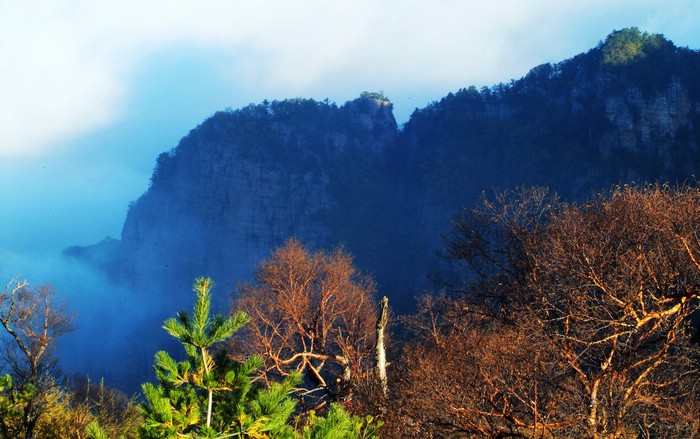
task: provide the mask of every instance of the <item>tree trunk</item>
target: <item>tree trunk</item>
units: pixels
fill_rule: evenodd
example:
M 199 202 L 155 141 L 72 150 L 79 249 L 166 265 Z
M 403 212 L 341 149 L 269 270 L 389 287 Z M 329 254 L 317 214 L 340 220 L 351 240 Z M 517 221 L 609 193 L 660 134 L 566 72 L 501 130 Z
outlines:
M 210 388 L 208 391 L 208 399 L 207 414 L 207 418 L 206 423 L 207 427 L 211 427 L 212 404 L 213 406 L 213 392 Z
M 600 377 L 594 383 L 591 393 L 590 398 L 590 407 L 588 423 L 590 428 L 591 434 L 594 439 L 599 439 L 598 428 L 598 415 L 597 411 L 598 407 L 598 391 L 600 383 Z
M 386 357 L 384 339 L 384 332 L 388 319 L 388 299 L 385 295 L 380 302 L 380 313 L 377 321 L 376 330 L 376 347 L 377 373 L 381 386 L 383 394 L 386 396 L 388 392 L 387 376 L 386 371 Z

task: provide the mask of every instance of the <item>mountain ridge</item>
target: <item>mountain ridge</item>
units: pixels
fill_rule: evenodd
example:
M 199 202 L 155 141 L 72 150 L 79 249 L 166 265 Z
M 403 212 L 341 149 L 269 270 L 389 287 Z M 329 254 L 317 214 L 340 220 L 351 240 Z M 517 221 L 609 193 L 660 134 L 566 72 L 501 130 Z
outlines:
M 401 129 L 395 122 L 391 104 L 382 94 L 367 93 L 340 106 L 330 102 L 301 99 L 268 102 L 214 114 L 183 138 L 175 149 L 159 155 L 148 191 L 131 205 L 119 240 L 110 239 L 94 246 L 69 248 L 65 251 L 109 273 L 112 278 L 177 304 L 186 303 L 188 288 L 195 276 L 210 275 L 231 292 L 237 282 L 251 280 L 255 266 L 292 235 L 312 248 L 343 246 L 355 256 L 358 267 L 376 277 L 381 290 L 400 311 L 410 309 L 413 297 L 430 288 L 428 277 L 443 268 L 434 254 L 449 231 L 450 221 L 487 191 L 525 185 L 547 185 L 569 199 L 578 201 L 608 185 L 633 181 L 691 181 L 700 169 L 700 85 L 692 78 L 700 76 L 699 52 L 677 47 L 663 37 L 631 28 L 613 32 L 595 48 L 562 62 L 537 66 L 521 79 L 487 88 L 467 87 L 415 111 Z

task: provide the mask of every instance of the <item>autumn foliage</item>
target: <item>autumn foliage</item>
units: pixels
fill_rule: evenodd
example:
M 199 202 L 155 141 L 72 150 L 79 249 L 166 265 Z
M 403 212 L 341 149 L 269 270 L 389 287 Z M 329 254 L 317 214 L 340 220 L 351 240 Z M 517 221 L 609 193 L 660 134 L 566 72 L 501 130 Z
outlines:
M 353 265 L 351 256 L 341 249 L 330 252 L 319 251 L 311 254 L 298 240 L 289 240 L 260 265 L 256 274 L 256 283 L 240 287 L 240 298 L 234 307 L 247 313 L 252 321 L 244 330 L 245 336 L 234 341 L 233 352 L 262 355 L 265 363 L 261 376 L 266 380 L 275 380 L 293 373 L 300 373 L 305 379 L 301 386 L 304 401 L 315 404 L 328 400 L 337 400 L 347 396 L 354 382 L 372 368 L 375 344 L 376 306 L 374 301 L 375 285 L 370 279 L 359 274 Z
M 642 187 L 620 187 L 580 205 L 561 202 L 541 188 L 500 195 L 495 202 L 487 201 L 457 222 L 445 254 L 463 268 L 462 284 L 451 283 L 451 295 L 424 300 L 420 313 L 409 321 L 420 341 L 407 348 L 400 364 L 394 370 L 394 420 L 388 424 L 401 437 L 522 437 L 533 438 L 570 437 L 604 438 L 619 437 L 700 437 L 700 356 L 697 339 L 697 326 L 700 313 L 700 192 L 694 188 Z

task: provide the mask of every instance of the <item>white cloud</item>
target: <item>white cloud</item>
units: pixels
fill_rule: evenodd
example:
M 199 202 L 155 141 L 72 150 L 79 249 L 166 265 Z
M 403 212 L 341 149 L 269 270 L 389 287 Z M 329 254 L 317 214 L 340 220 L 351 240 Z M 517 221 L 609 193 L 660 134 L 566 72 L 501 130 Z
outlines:
M 219 51 L 222 55 L 220 70 L 233 84 L 272 99 L 292 95 L 318 96 L 319 91 L 348 89 L 352 96 L 368 86 L 395 90 L 453 88 L 471 84 L 486 85 L 510 79 L 541 62 L 556 61 L 591 47 L 614 28 L 649 25 L 673 38 L 672 29 L 689 44 L 700 40 L 694 28 L 700 7 L 691 1 L 677 1 L 669 7 L 667 1 L 608 1 L 500 0 L 484 1 L 364 0 L 333 2 L 314 0 L 292 1 L 143 1 L 125 0 L 117 2 L 49 0 L 37 3 L 3 2 L 0 30 L 0 157 L 39 154 L 62 142 L 113 122 L 125 112 L 134 70 L 156 51 L 181 47 Z

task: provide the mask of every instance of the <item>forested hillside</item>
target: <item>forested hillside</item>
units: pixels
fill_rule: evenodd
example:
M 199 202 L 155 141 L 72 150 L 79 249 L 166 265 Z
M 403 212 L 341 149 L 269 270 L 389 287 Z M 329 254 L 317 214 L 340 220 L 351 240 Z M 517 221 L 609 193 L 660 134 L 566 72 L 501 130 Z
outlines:
M 649 35 L 634 28 L 611 33 L 598 47 L 562 62 L 537 66 L 521 79 L 480 89 L 472 86 L 449 95 L 423 109 L 416 110 L 402 132 L 398 148 L 405 156 L 400 173 L 410 194 L 418 193 L 416 207 L 425 211 L 425 221 L 438 220 L 427 227 L 426 234 L 444 231 L 460 209 L 473 205 L 483 191 L 512 188 L 518 185 L 546 185 L 568 199 L 579 200 L 608 185 L 637 180 L 682 182 L 694 179 L 699 170 L 700 88 L 695 78 L 700 69 L 700 55 L 697 51 L 677 47 L 660 35 Z

